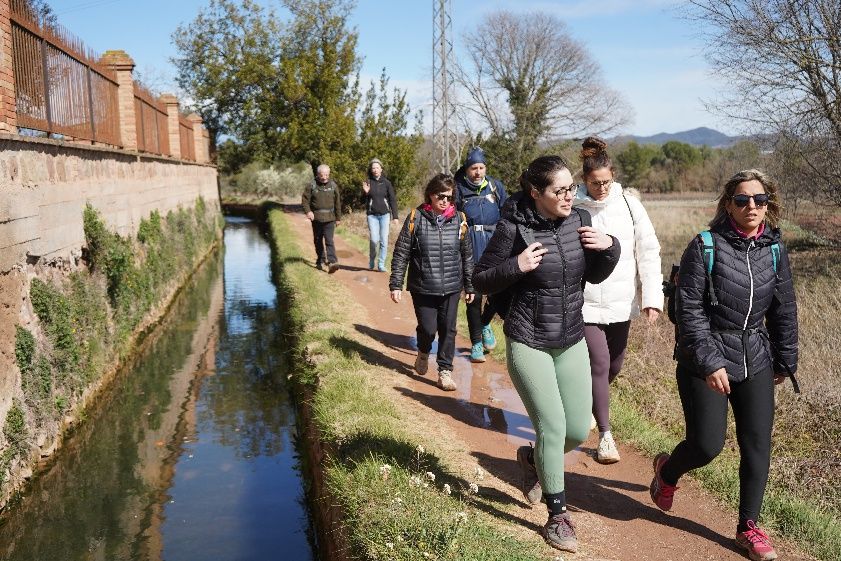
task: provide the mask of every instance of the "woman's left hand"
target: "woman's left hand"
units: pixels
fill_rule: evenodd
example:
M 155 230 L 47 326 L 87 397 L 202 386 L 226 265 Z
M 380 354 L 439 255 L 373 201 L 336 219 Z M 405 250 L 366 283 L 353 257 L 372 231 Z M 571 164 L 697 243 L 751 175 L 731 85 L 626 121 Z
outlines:
M 784 382 L 787 376 L 786 376 L 782 374 L 775 374 L 774 377 L 774 381 L 775 385 L 778 385 Z
M 474 301 L 475 295 L 474 293 L 465 293 L 464 298 L 464 299 L 467 304 L 471 304 Z
M 580 240 L 584 248 L 598 251 L 602 251 L 612 246 L 613 242 L 613 238 L 611 236 L 602 233 L 592 227 L 586 226 L 582 226 L 577 230 L 580 236 Z
M 643 311 L 646 316 L 649 325 L 653 325 L 659 317 L 661 312 L 655 308 L 649 307 L 644 309 Z
M 391 222 L 394 224 L 398 224 L 398 220 L 397 218 L 393 218 Z

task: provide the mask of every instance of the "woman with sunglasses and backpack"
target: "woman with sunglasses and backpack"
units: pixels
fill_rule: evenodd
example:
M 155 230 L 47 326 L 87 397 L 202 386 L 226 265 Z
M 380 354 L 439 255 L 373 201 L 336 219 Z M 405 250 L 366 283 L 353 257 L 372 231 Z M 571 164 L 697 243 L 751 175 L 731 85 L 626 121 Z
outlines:
M 451 175 L 442 173 L 433 177 L 425 187 L 425 202 L 410 212 L 396 241 L 392 257 L 392 269 L 389 282 L 390 298 L 396 303 L 401 302 L 404 280 L 408 268 L 407 288 L 411 295 L 418 324 L 416 332 L 418 353 L 413 367 L 419 375 L 427 374 L 429 354 L 437 331 L 438 339 L 438 386 L 445 391 L 453 391 L 457 388 L 452 376 L 459 296 L 464 290 L 466 303 L 472 302 L 475 295 L 471 282 L 473 269 L 472 246 L 464 214 L 455 210 L 453 191 L 456 183 Z
M 583 318 L 585 323 L 584 332 L 590 358 L 593 398 L 593 416 L 599 429 L 599 441 L 596 451 L 596 461 L 607 464 L 619 462 L 620 456 L 610 429 L 609 412 L 609 386 L 618 375 L 624 362 L 631 321 L 642 312 L 650 325 L 655 322 L 663 308 L 662 274 L 659 243 L 652 224 L 645 209 L 637 197 L 625 193 L 622 186 L 614 180 L 614 167 L 603 141 L 595 137 L 588 137 L 583 141 L 580 156 L 585 189 L 579 189 L 573 204 L 590 212 L 594 227 L 617 238 L 622 248 L 620 260 L 612 274 L 598 285 L 586 284 L 584 292 Z
M 660 453 L 654 460 L 654 477 L 649 488 L 652 499 L 661 510 L 670 511 L 679 477 L 710 462 L 724 449 L 728 403 L 733 410 L 740 455 L 740 497 L 735 542 L 753 561 L 768 561 L 777 557 L 769 537 L 756 525 L 769 473 L 775 401 L 774 387 L 789 376 L 798 392 L 795 376 L 798 357 L 797 307 L 788 257 L 782 242 L 778 225 L 781 208 L 776 184 L 759 170 L 743 170 L 728 180 L 720 196 L 715 217 L 710 223 L 711 245 L 700 235 L 691 241 L 681 260 L 675 295 L 677 332 L 676 351 L 678 389 L 685 415 L 686 437 L 670 454 Z
M 577 189 L 567 164 L 560 156 L 543 156 L 533 160 L 520 176 L 520 192 L 510 197 L 486 249 L 476 267 L 473 282 L 476 289 L 501 303 L 505 294 L 511 301 L 497 309 L 504 317 L 508 372 L 535 429 L 536 445 L 533 451 L 528 445 L 518 449 L 517 458 L 523 472 L 523 493 L 532 505 L 544 499 L 549 510 L 549 517 L 543 528 L 543 537 L 553 548 L 573 552 L 578 548 L 574 527 L 566 509 L 564 470 L 564 454 L 577 446 L 587 438 L 592 400 L 589 361 L 584 335 L 582 281 L 597 283 L 608 277 L 619 259 L 620 247 L 616 239 L 589 226 L 589 214 L 573 209 L 572 203 Z

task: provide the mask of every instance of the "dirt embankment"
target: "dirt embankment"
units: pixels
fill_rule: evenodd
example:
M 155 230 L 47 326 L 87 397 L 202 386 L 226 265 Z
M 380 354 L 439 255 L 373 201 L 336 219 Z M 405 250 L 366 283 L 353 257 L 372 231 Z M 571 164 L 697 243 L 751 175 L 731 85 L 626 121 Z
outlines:
M 336 242 L 341 268 L 333 277 L 345 286 L 367 313 L 352 326 L 367 339 L 374 362 L 391 367 L 393 374 L 382 382 L 382 388 L 389 390 L 395 401 L 416 416 L 418 429 L 436 435 L 449 460 L 469 470 L 478 463 L 488 475 L 482 485 L 506 507 L 496 518 L 517 536 L 539 538 L 535 535 L 547 518 L 543 505 L 533 508 L 525 502 L 519 489 L 520 473 L 514 457 L 517 447 L 533 440 L 533 429 L 503 365 L 490 360 L 479 365 L 468 362 L 469 341 L 459 336 L 454 375 L 459 390 L 447 394 L 437 389 L 433 372 L 423 378 L 412 372 L 415 319 L 409 297 L 397 306 L 388 300 L 387 274 L 368 271 L 368 258 L 337 237 Z M 651 460 L 620 442 L 621 462 L 606 467 L 593 460 L 597 438 L 595 431 L 583 446 L 567 455 L 567 498 L 579 536 L 579 554 L 564 554 L 564 558 L 603 560 L 637 559 L 658 560 L 738 560 L 746 558 L 732 545 L 737 515 L 723 508 L 688 477 L 682 481 L 671 513 L 660 512 L 650 501 L 648 487 L 652 475 Z M 312 252 L 311 230 L 303 215 L 291 214 L 300 245 Z M 782 541 L 774 540 L 782 560 L 809 560 Z M 546 558 L 556 558 L 558 553 L 546 546 Z

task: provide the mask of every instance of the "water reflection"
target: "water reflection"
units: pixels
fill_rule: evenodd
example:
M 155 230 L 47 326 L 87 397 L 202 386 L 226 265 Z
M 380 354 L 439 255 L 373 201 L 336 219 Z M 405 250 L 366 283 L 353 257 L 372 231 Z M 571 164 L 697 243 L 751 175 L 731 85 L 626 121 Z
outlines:
M 283 352 L 279 335 L 283 331 L 269 274 L 270 250 L 253 224 L 232 220 L 226 229 L 224 263 L 221 254 L 205 265 L 178 298 L 165 323 L 148 339 L 140 356 L 118 376 L 45 472 L 36 478 L 19 505 L 7 511 L 0 522 L 0 556 L 9 560 L 140 559 L 270 559 L 282 550 L 288 559 L 312 559 L 308 526 L 293 444 L 295 419 L 284 384 Z

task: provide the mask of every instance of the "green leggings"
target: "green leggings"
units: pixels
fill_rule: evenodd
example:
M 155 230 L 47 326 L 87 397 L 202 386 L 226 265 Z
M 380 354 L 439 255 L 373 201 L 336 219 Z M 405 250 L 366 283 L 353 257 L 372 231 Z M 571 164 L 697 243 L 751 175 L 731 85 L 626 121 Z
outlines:
M 510 377 L 527 411 L 536 433 L 535 466 L 545 495 L 564 491 L 564 453 L 571 451 L 587 439 L 589 431 L 592 400 L 590 365 L 587 346 L 584 340 L 564 349 L 538 349 L 507 339 L 507 361 Z

